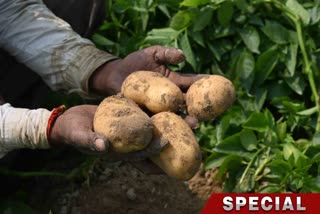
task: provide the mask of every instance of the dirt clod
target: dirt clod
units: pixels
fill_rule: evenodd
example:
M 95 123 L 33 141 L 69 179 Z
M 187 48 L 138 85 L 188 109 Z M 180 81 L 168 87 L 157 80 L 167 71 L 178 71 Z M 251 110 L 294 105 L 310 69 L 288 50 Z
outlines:
M 128 198 L 128 199 L 133 200 L 134 200 L 138 197 L 137 196 L 134 189 L 132 188 L 128 189 L 128 191 L 126 193 L 126 194 Z

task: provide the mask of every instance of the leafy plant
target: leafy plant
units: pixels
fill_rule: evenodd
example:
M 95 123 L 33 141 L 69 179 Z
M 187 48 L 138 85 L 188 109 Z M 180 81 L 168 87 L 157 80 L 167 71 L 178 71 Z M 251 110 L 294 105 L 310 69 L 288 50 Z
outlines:
M 93 39 L 99 47 L 116 54 L 123 56 L 137 49 L 157 44 L 181 48 L 186 56 L 186 62 L 174 68 L 187 72 L 217 74 L 225 76 L 232 80 L 237 90 L 237 101 L 232 108 L 216 121 L 209 123 L 203 123 L 196 134 L 205 156 L 205 168 L 218 168 L 217 178 L 223 178 L 224 190 L 230 192 L 320 192 L 320 111 L 318 90 L 320 81 L 319 64 L 319 43 L 317 38 L 320 34 L 320 1 L 274 0 L 152 0 L 128 1 L 110 1 L 107 19 Z

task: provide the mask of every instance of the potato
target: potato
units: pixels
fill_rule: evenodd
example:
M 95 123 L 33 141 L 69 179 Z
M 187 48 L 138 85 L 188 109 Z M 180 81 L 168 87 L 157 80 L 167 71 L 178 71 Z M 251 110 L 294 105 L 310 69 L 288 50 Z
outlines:
M 187 92 L 186 97 L 187 110 L 189 115 L 194 117 L 201 121 L 208 121 L 213 120 L 227 110 L 232 105 L 236 98 L 235 89 L 231 81 L 222 76 L 216 75 L 209 75 L 200 79 L 191 85 Z
M 96 112 L 94 116 L 94 123 L 93 121 L 94 131 L 95 131 L 104 135 L 109 141 L 114 151 L 124 153 L 140 150 L 146 147 L 150 142 L 152 138 L 153 134 L 153 125 L 150 117 L 140 109 L 138 105 L 131 100 L 120 95 L 116 95 L 104 99 L 98 107 Z
M 165 111 L 176 112 L 185 108 L 184 98 L 183 94 L 179 88 L 175 84 L 165 77 L 162 74 L 150 71 L 137 71 L 128 76 L 125 80 L 122 85 L 121 91 L 124 95 L 124 96 L 133 100 L 142 107 L 146 107 L 150 112 L 157 113 Z
M 169 112 L 161 112 L 151 117 L 154 127 L 154 136 L 162 141 L 170 142 L 159 155 L 149 158 L 157 165 L 166 173 L 170 176 L 174 177 L 180 180 L 188 180 L 194 176 L 198 170 L 200 166 L 201 162 L 201 154 L 200 150 L 199 145 L 191 129 L 185 121 L 179 116 L 173 113 Z

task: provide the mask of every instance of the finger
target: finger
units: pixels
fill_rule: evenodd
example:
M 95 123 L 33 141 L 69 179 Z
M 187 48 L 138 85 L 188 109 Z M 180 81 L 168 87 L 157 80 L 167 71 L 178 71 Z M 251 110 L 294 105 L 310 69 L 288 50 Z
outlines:
M 209 75 L 203 74 L 187 74 L 176 72 L 170 72 L 168 76 L 166 77 L 168 78 L 173 82 L 180 88 L 184 90 L 188 89 L 193 83 L 202 78 L 207 76 Z
M 183 115 L 181 116 L 189 126 L 191 129 L 195 129 L 199 128 L 200 124 L 199 126 L 199 121 L 195 118 L 191 116 L 187 115 Z
M 154 61 L 159 64 L 177 64 L 182 62 L 185 60 L 185 56 L 181 50 L 176 48 L 171 47 L 155 46 L 151 46 L 151 47 L 144 49 L 144 51 L 147 55 L 151 55 L 154 57 Z
M 154 137 L 147 147 L 143 150 L 146 153 L 147 157 L 151 157 L 152 156 L 157 155 L 161 152 L 168 146 L 169 146 L 169 141 L 166 139 L 162 137 L 163 138 Z
M 103 136 L 102 135 L 92 131 L 80 131 L 76 133 L 76 136 L 74 136 L 74 146 L 78 147 L 82 150 L 84 149 L 88 151 L 89 152 L 99 152 L 97 153 L 103 152 L 107 152 L 109 147 L 109 143 L 107 139 Z
M 161 152 L 168 146 L 169 146 L 169 141 L 163 138 L 159 139 L 160 138 L 153 138 L 152 140 L 146 148 L 142 150 L 128 153 L 127 152 L 124 156 L 123 154 L 122 160 L 129 161 L 139 161 L 144 160 L 153 156 L 157 155 Z
M 100 152 L 107 152 L 109 147 L 109 145 L 108 141 L 105 140 L 101 138 L 96 138 L 96 139 L 93 144 L 94 150 Z

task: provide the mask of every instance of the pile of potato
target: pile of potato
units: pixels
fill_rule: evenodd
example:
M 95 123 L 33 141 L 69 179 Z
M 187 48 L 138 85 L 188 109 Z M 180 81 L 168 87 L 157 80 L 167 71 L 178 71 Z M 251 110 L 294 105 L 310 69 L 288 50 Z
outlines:
M 94 130 L 105 135 L 110 142 L 114 151 L 126 153 L 141 150 L 145 148 L 150 144 L 158 142 L 165 141 L 169 143 L 159 155 L 149 158 L 156 164 L 166 173 L 171 176 L 181 180 L 187 180 L 193 177 L 200 167 L 201 161 L 201 152 L 197 141 L 193 132 L 186 122 L 178 114 L 186 111 L 189 115 L 196 118 L 200 121 L 211 121 L 228 109 L 235 100 L 235 90 L 233 84 L 227 79 L 221 76 L 215 75 L 209 75 L 200 79 L 190 86 L 185 97 L 180 89 L 172 82 L 161 74 L 149 71 L 137 71 L 127 77 L 122 86 L 120 94 L 106 98 L 101 102 L 95 114 L 94 121 Z

